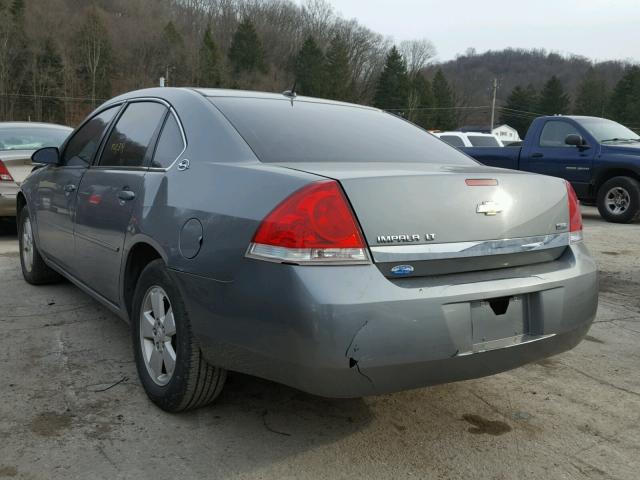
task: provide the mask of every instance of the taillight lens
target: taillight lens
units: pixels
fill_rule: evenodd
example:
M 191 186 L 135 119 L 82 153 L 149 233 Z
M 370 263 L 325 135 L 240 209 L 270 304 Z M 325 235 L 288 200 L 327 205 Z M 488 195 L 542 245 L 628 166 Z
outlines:
M 330 180 L 312 183 L 295 192 L 278 205 L 262 222 L 256 232 L 247 252 L 247 256 L 271 261 L 303 264 L 370 263 L 365 242 L 352 210 L 337 181 Z
M 569 221 L 570 243 L 575 243 L 583 240 L 583 228 L 581 212 L 578 198 L 573 188 L 569 182 L 565 180 L 567 191 L 569 210 Z
M 6 181 L 13 182 L 14 180 L 2 160 L 0 160 L 0 181 Z

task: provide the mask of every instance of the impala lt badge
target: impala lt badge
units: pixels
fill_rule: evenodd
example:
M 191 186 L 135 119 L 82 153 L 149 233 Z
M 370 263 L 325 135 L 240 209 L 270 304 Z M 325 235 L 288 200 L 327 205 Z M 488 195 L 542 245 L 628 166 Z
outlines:
M 483 214 L 486 216 L 493 216 L 499 213 L 503 210 L 502 206 L 498 203 L 491 201 L 487 201 L 477 205 L 476 213 Z
M 377 243 L 407 243 L 420 242 L 424 238 L 425 241 L 433 241 L 436 237 L 436 233 L 428 233 L 423 236 L 416 234 L 410 234 L 388 235 L 383 235 L 377 236 Z

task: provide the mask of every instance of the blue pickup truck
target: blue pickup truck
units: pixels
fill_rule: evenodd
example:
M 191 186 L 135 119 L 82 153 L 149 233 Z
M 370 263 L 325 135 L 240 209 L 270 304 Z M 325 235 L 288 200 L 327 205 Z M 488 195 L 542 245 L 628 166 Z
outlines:
M 586 204 L 596 205 L 603 218 L 610 222 L 628 223 L 640 217 L 640 137 L 629 129 L 613 121 L 595 117 L 571 116 L 546 116 L 535 119 L 529 129 L 521 146 L 497 148 L 483 147 L 465 147 L 459 149 L 485 165 L 532 172 L 564 178 L 572 184 L 580 200 Z

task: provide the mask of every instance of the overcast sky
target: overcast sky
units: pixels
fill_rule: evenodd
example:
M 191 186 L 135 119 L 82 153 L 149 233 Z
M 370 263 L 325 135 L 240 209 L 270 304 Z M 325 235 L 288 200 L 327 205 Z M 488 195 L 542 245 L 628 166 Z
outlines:
M 478 52 L 503 49 L 507 47 L 534 48 L 543 48 L 561 53 L 579 54 L 595 60 L 624 59 L 640 62 L 640 0 L 497 0 L 490 1 L 452 0 L 328 0 L 343 17 L 356 18 L 363 24 L 378 32 L 392 37 L 398 42 L 405 39 L 428 38 L 436 45 L 439 60 L 448 60 L 465 51 L 469 47 L 475 47 Z

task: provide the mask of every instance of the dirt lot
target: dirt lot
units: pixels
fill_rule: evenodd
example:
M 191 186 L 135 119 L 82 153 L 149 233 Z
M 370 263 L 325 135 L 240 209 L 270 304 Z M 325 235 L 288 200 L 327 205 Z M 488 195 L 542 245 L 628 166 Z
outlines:
M 586 340 L 571 352 L 494 377 L 390 395 L 356 400 L 328 400 L 308 395 L 286 387 L 241 375 L 233 375 L 216 405 L 187 414 L 168 415 L 151 405 L 137 381 L 127 326 L 70 284 L 36 288 L 25 284 L 21 277 L 14 231 L 5 228 L 0 234 L 0 478 L 53 479 L 294 478 L 343 478 L 638 479 L 640 468 L 640 225 L 614 225 L 603 222 L 593 208 L 585 208 L 586 241 L 602 269 L 600 306 L 597 318 Z

